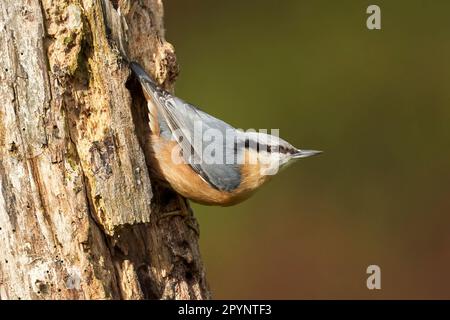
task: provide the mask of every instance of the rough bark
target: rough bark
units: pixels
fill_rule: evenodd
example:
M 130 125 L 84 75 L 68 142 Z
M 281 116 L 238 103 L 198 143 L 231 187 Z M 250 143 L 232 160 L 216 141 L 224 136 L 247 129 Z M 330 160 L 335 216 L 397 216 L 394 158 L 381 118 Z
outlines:
M 197 243 L 196 220 L 174 215 L 165 217 L 164 213 L 178 210 L 180 205 L 174 193 L 152 180 L 146 157 L 150 147 L 147 140 L 149 130 L 145 104 L 139 86 L 131 80 L 129 68 L 122 59 L 118 49 L 108 41 L 101 0 L 1 0 L 0 5 L 0 279 L 0 299 L 138 299 L 150 298 L 167 299 L 201 299 L 210 297 Z M 111 1 L 113 11 L 119 7 L 126 24 L 127 54 L 144 65 L 163 86 L 170 90 L 178 71 L 173 48 L 164 38 L 162 2 L 158 0 L 126 1 Z

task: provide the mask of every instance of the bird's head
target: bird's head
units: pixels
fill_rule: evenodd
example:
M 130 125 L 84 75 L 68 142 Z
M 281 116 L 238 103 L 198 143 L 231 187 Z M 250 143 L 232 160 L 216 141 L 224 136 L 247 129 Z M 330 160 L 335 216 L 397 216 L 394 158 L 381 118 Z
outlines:
M 276 136 L 260 132 L 245 132 L 244 136 L 245 138 L 245 147 L 250 152 L 247 161 L 250 163 L 257 163 L 261 171 L 260 175 L 274 175 L 282 168 L 291 163 L 295 160 L 308 157 L 319 154 L 323 151 L 298 149 L 296 148 L 286 141 Z

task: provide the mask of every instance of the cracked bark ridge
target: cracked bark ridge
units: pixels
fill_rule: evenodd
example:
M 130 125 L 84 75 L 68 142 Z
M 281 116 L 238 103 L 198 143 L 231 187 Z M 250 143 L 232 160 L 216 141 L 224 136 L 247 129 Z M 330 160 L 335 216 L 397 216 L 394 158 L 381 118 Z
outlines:
M 210 297 L 198 246 L 198 235 L 191 226 L 195 222 L 176 216 L 158 219 L 164 213 L 180 209 L 174 193 L 153 181 L 146 159 L 149 150 L 147 116 L 144 102 L 137 84 L 129 81 L 130 71 L 116 47 L 109 44 L 100 0 L 76 0 L 69 3 L 61 0 L 2 0 L 0 4 L 0 272 L 0 299 L 204 299 Z M 127 52 L 133 59 L 141 62 L 165 88 L 171 90 L 178 70 L 173 48 L 164 38 L 162 2 L 158 0 L 128 1 L 112 1 L 114 11 L 119 8 L 127 24 Z

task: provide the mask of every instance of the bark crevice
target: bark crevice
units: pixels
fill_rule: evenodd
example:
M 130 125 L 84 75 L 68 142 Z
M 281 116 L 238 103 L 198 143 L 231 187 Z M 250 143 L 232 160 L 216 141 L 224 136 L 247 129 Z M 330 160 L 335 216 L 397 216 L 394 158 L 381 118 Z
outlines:
M 210 297 L 198 246 L 198 235 L 189 226 L 190 222 L 180 216 L 158 219 L 164 213 L 179 210 L 179 198 L 153 178 L 148 156 L 150 152 L 146 107 L 137 85 L 130 80 L 130 71 L 117 50 L 111 47 L 107 34 L 100 0 L 67 2 L 62 0 L 5 0 L 0 4 L 0 63 L 0 130 L 0 299 L 202 299 Z M 171 89 L 178 71 L 173 47 L 164 39 L 162 4 L 157 0 L 144 0 L 139 2 L 113 1 L 112 10 L 119 8 L 128 26 L 126 33 L 129 57 L 141 63 L 167 89 Z

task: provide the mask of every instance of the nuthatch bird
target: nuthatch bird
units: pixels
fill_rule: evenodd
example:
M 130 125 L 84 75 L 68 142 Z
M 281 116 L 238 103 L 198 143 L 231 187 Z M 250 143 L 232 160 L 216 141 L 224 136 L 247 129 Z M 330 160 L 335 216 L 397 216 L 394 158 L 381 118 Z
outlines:
M 149 122 L 151 131 L 152 161 L 151 165 L 156 171 L 159 178 L 165 181 L 178 193 L 186 198 L 202 204 L 228 206 L 238 203 L 246 199 L 280 169 L 293 160 L 318 154 L 321 151 L 297 149 L 287 142 L 275 136 L 259 132 L 243 132 L 185 102 L 159 87 L 138 63 L 132 62 L 131 67 L 141 85 L 148 104 L 149 112 Z

